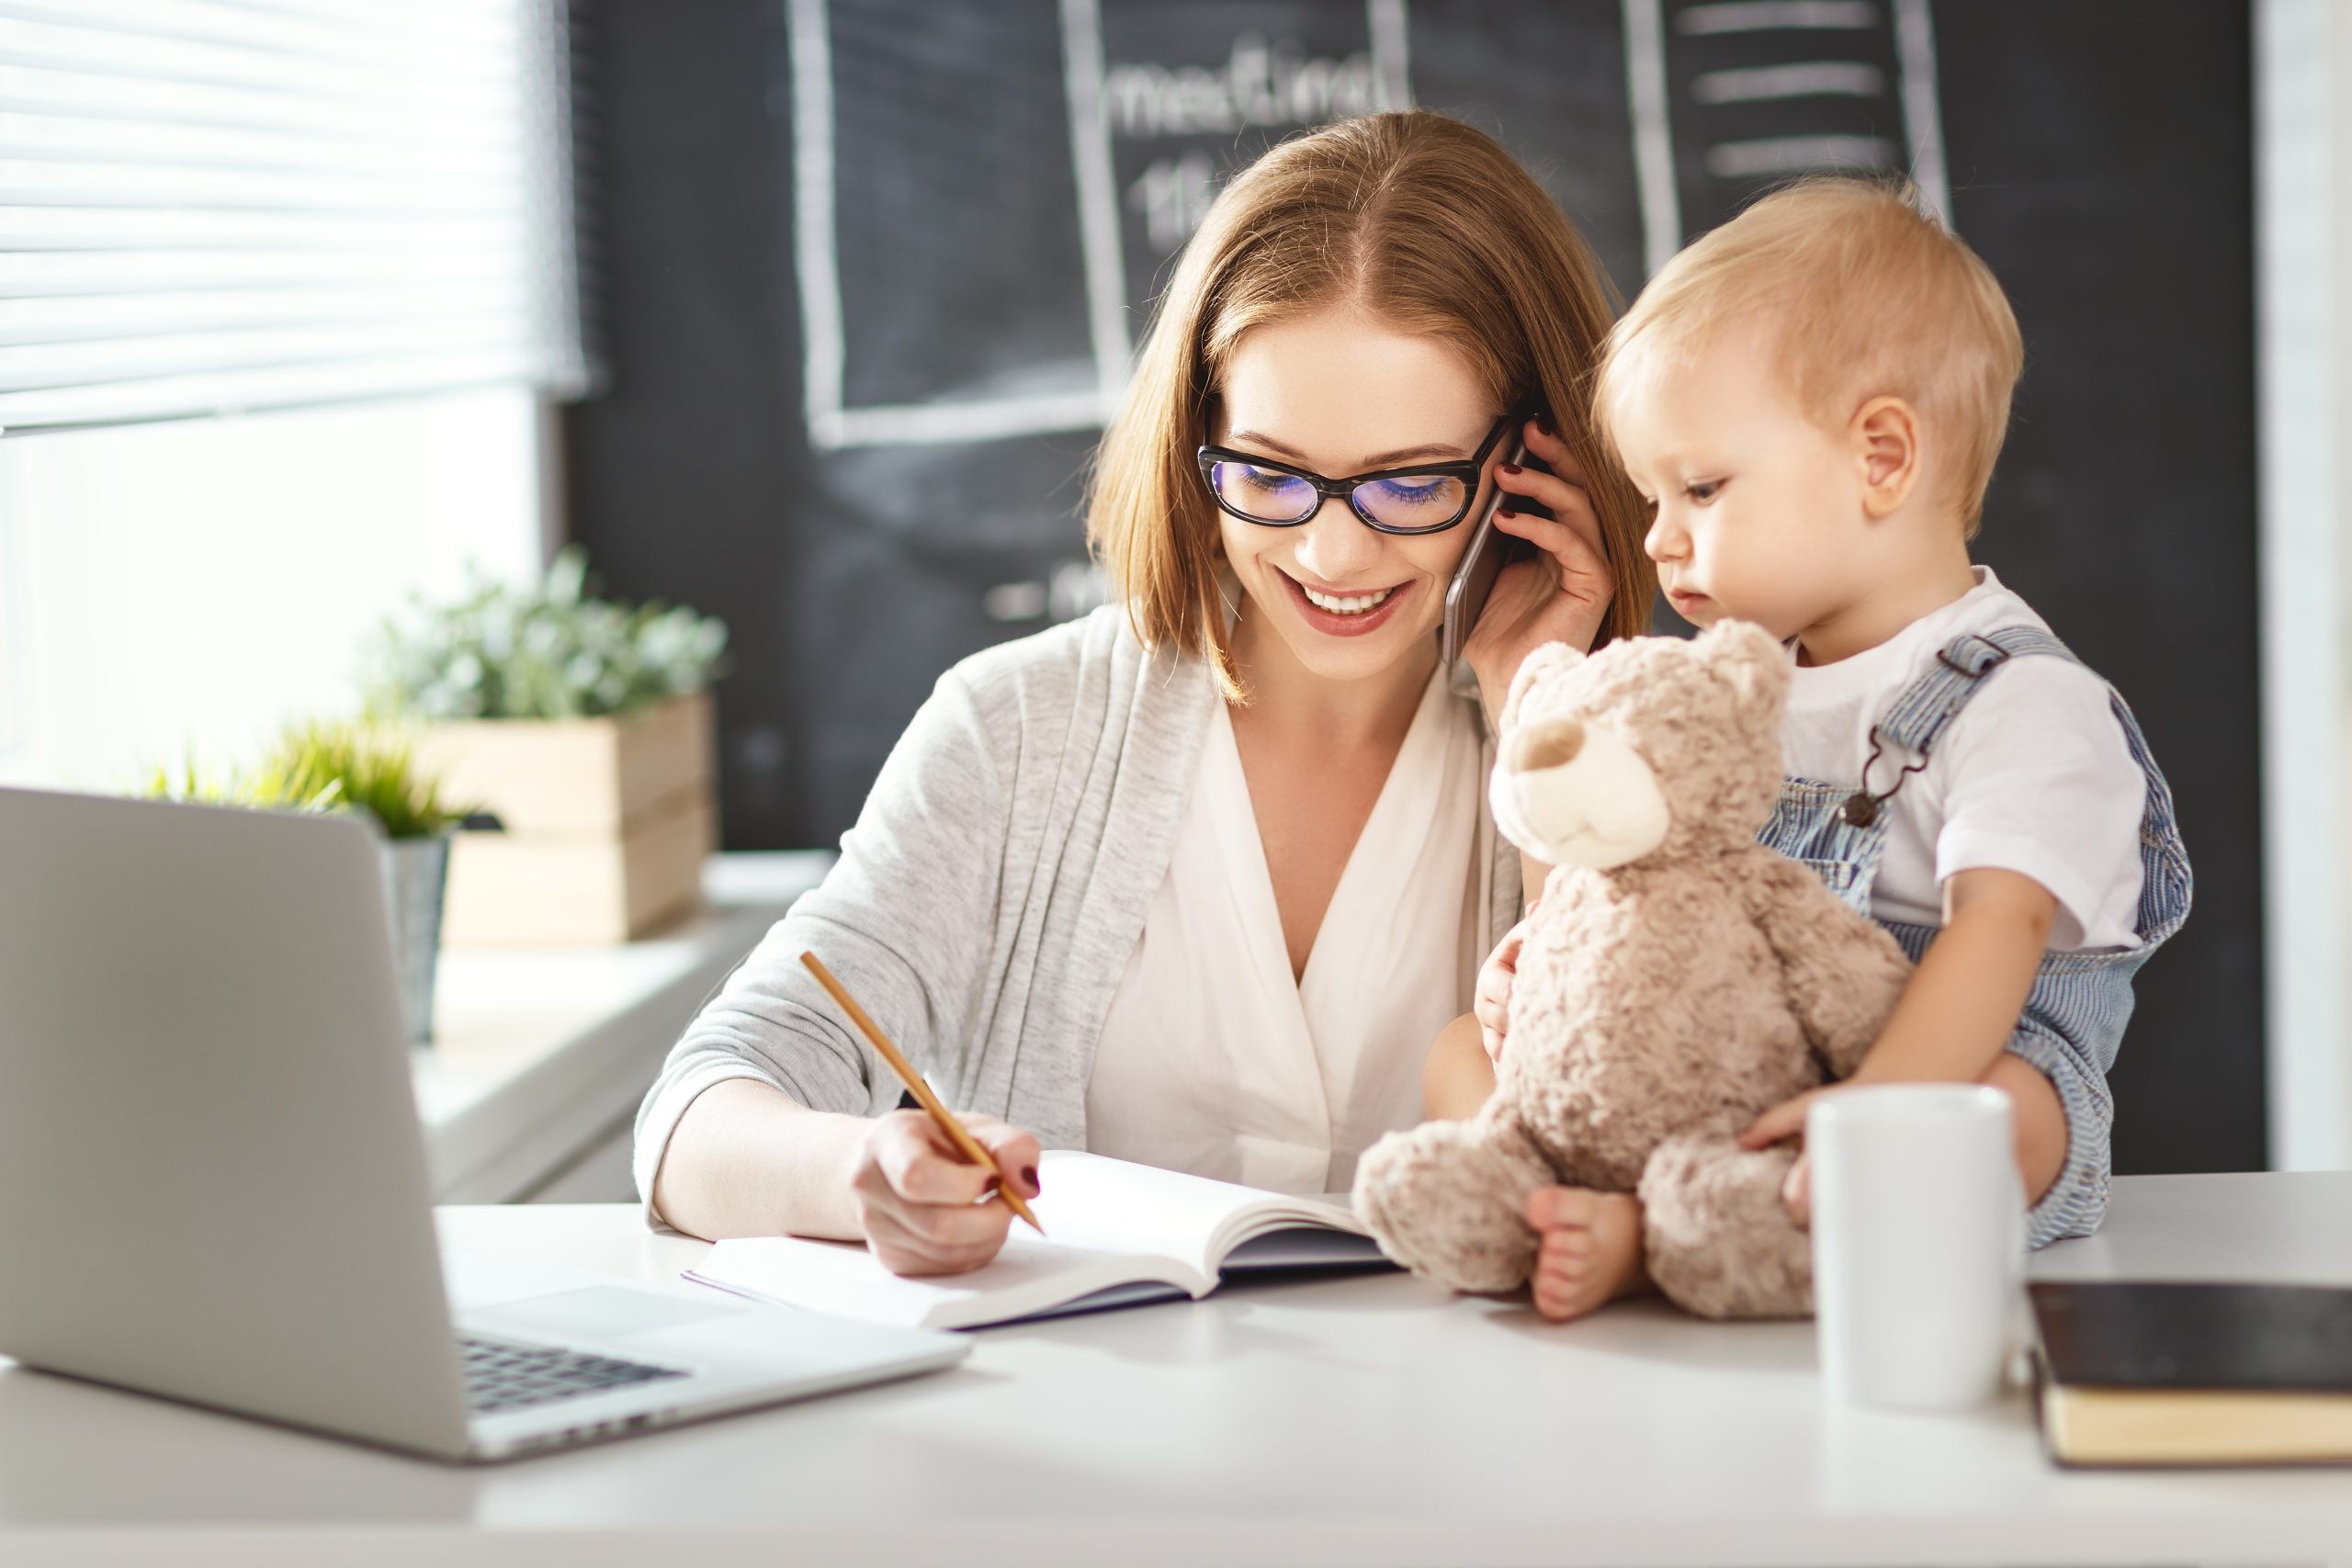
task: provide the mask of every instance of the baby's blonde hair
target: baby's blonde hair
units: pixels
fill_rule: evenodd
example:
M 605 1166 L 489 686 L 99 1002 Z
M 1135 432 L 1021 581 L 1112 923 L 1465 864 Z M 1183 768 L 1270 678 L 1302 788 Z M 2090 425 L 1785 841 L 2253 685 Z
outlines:
M 1806 415 L 1831 431 L 1841 431 L 1860 405 L 1875 396 L 1897 396 L 1912 405 L 1923 423 L 1930 481 L 1950 496 L 1970 537 L 1979 527 L 1984 497 L 2003 441 L 2024 351 L 2013 311 L 1992 272 L 1972 250 L 1920 207 L 1916 189 L 1906 182 L 1815 175 L 1774 192 L 1679 253 L 1655 276 L 1609 335 L 1597 378 L 1594 416 L 1604 431 L 1630 357 L 1665 353 L 1687 363 L 1729 330 L 1760 323 L 1771 335 L 1771 355 Z

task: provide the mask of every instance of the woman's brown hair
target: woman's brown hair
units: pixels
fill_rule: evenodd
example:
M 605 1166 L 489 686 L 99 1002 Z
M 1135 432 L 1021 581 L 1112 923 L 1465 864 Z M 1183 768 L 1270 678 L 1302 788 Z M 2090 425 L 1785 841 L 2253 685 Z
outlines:
M 1542 402 L 1582 468 L 1616 587 L 1596 643 L 1647 630 L 1656 590 L 1655 570 L 1642 549 L 1645 509 L 1589 420 L 1591 371 L 1616 313 L 1612 293 L 1593 255 L 1561 209 L 1500 145 L 1481 130 L 1436 113 L 1414 109 L 1340 120 L 1276 146 L 1234 177 L 1212 205 L 1162 297 L 1125 399 L 1096 455 L 1088 518 L 1089 539 L 1142 642 L 1210 660 L 1228 696 L 1238 697 L 1217 595 L 1218 521 L 1196 465 L 1195 450 L 1207 441 L 1216 390 L 1236 342 L 1252 327 L 1340 304 L 1356 305 L 1396 331 L 1442 338 L 1465 357 L 1498 414 L 1531 398 Z

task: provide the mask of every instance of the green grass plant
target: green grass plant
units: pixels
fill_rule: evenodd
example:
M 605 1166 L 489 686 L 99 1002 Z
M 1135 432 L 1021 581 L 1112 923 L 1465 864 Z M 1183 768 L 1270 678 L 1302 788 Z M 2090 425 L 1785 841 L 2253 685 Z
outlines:
M 288 726 L 256 764 L 242 769 L 206 765 L 190 747 L 177 761 L 153 763 L 141 769 L 130 793 L 142 797 L 192 803 L 308 812 L 361 810 L 373 817 L 387 836 L 394 840 L 430 837 L 447 830 L 470 811 L 444 800 L 438 779 L 424 773 L 416 762 L 413 739 L 393 727 L 362 722 L 311 720 Z

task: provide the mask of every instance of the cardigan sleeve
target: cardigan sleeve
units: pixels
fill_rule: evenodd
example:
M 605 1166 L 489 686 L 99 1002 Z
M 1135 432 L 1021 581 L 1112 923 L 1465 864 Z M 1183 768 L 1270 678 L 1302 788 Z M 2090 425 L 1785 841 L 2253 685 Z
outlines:
M 716 1083 L 741 1077 L 765 1082 L 812 1111 L 877 1116 L 899 1103 L 899 1084 L 799 961 L 803 951 L 814 951 L 902 1051 L 935 1083 L 943 1057 L 953 1062 L 967 1030 L 991 927 L 990 911 L 1009 819 L 1007 796 L 977 696 L 959 669 L 944 675 L 893 748 L 824 882 L 797 901 L 707 1002 L 673 1047 L 636 1116 L 633 1166 L 642 1213 L 650 1224 L 653 1180 L 678 1122 L 695 1098 Z

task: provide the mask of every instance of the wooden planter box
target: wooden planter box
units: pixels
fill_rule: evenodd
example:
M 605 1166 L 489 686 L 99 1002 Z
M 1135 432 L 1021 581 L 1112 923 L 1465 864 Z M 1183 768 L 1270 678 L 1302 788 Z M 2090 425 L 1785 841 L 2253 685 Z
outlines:
M 491 810 L 504 823 L 504 832 L 461 832 L 452 847 L 443 931 L 446 945 L 584 944 L 627 942 L 670 922 L 698 906 L 702 863 L 717 848 L 712 704 L 707 692 L 678 697 L 627 718 L 463 721 L 432 725 L 419 749 L 421 761 L 442 773 L 445 798 Z

